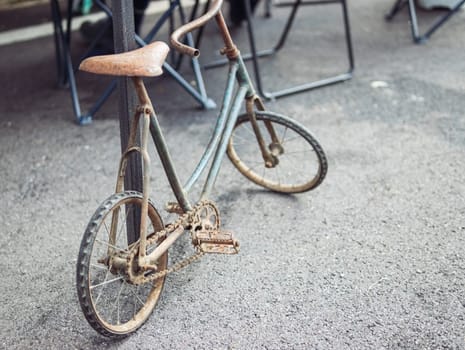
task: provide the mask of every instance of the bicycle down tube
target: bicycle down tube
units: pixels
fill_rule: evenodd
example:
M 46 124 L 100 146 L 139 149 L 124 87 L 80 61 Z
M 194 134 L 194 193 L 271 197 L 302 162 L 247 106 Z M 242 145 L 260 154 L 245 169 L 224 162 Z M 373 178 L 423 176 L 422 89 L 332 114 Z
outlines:
M 214 132 L 198 164 L 192 174 L 187 181 L 184 187 L 175 197 L 183 197 L 192 187 L 196 183 L 211 159 L 214 151 L 216 150 L 214 157 L 201 194 L 200 200 L 204 199 L 208 197 L 214 184 L 226 151 L 228 141 L 231 135 L 243 102 L 246 98 L 254 100 L 258 98 L 252 85 L 251 81 L 239 52 L 233 42 L 221 11 L 217 4 L 222 2 L 218 0 L 212 7 L 213 11 L 216 11 L 215 19 L 220 29 L 225 46 L 222 50 L 229 60 L 229 71 L 222 105 L 219 116 L 216 123 Z M 192 30 L 199 25 L 202 25 L 202 17 L 208 17 L 204 15 L 198 19 L 195 25 L 188 23 L 180 28 L 172 34 L 172 44 L 179 50 L 194 56 L 198 56 L 198 50 L 192 48 L 176 42 L 178 37 Z M 239 89 L 233 98 L 233 91 L 237 82 Z M 164 164 L 170 158 L 164 151 L 162 156 L 166 157 Z M 256 139 L 260 139 L 260 134 L 258 134 Z M 178 201 L 185 210 L 180 201 Z
M 162 74 L 162 66 L 170 49 L 165 42 L 157 41 L 127 53 L 86 58 L 79 68 L 90 73 L 131 77 L 139 100 L 132 123 L 127 147 L 121 156 L 115 191 L 95 211 L 83 235 L 76 265 L 76 287 L 81 308 L 89 324 L 101 334 L 110 337 L 122 337 L 134 332 L 146 322 L 161 295 L 166 276 L 187 266 L 206 254 L 224 254 L 231 255 L 239 253 L 240 245 L 233 233 L 222 228 L 219 210 L 216 204 L 208 198 L 217 179 L 223 159 L 226 154 L 235 168 L 249 180 L 262 187 L 280 193 L 303 193 L 316 187 L 324 180 L 327 170 L 327 160 L 321 145 L 303 125 L 284 115 L 266 111 L 262 101 L 255 91 L 243 60 L 232 40 L 220 9 L 223 0 L 216 0 L 206 14 L 176 30 L 171 36 L 172 46 L 182 53 L 197 57 L 200 51 L 179 42 L 179 38 L 215 17 L 225 45 L 221 52 L 229 59 L 229 70 L 220 111 L 207 145 L 193 171 L 182 187 L 157 117 L 143 82 L 143 77 L 154 77 Z M 177 202 L 167 204 L 166 210 L 177 215 L 174 220 L 171 215 L 166 225 L 150 197 L 150 159 L 147 149 L 150 135 L 153 141 L 171 189 Z M 137 151 L 143 159 L 143 193 L 124 187 L 125 172 L 129 155 Z M 189 233 L 192 246 L 191 253 L 168 259 L 169 248 L 185 233 Z M 198 202 L 190 199 L 192 187 L 205 177 Z M 136 141 L 136 135 L 140 128 L 141 141 Z M 244 102 L 246 113 L 239 114 Z M 135 231 L 139 237 L 133 239 Z

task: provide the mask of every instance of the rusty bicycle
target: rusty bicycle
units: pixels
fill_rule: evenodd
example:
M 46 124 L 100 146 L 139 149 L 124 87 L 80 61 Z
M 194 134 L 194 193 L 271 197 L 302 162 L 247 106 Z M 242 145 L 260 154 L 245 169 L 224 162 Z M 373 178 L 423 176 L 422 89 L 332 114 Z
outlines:
M 318 186 L 323 180 L 327 171 L 327 161 L 322 147 L 305 127 L 286 116 L 266 111 L 264 105 L 254 89 L 241 56 L 232 39 L 221 10 L 223 0 L 215 0 L 205 14 L 174 31 L 171 37 L 171 45 L 181 53 L 198 56 L 199 50 L 181 43 L 180 38 L 215 17 L 225 46 L 221 51 L 229 60 L 229 71 L 222 104 L 214 130 L 200 160 L 185 184 L 181 185 L 152 104 L 143 83 L 143 77 L 161 76 L 163 63 L 170 49 L 166 43 L 157 41 L 132 51 L 111 55 L 89 57 L 81 63 L 80 69 L 91 73 L 131 77 L 139 100 L 131 126 L 127 148 L 122 154 L 118 171 L 115 192 L 99 206 L 90 220 L 83 236 L 77 262 L 77 293 L 82 310 L 89 324 L 102 335 L 113 337 L 125 336 L 137 330 L 150 316 L 161 294 L 166 275 L 182 268 L 208 253 L 227 254 L 239 253 L 239 244 L 231 232 L 222 230 L 219 209 L 209 197 L 225 154 L 243 175 L 256 184 L 276 192 L 297 193 L 308 191 Z M 150 135 L 152 138 L 176 201 L 167 204 L 166 211 L 177 214 L 175 221 L 164 226 L 159 213 L 150 199 L 150 160 L 147 148 Z M 124 189 L 124 178 L 129 155 L 139 153 L 142 159 L 143 171 L 143 192 Z M 185 233 L 189 233 L 194 249 L 194 254 L 168 266 L 168 249 Z M 208 172 L 198 201 L 191 201 L 192 189 L 207 168 Z M 244 100 L 246 113 L 239 115 Z M 140 142 L 135 141 L 140 128 Z

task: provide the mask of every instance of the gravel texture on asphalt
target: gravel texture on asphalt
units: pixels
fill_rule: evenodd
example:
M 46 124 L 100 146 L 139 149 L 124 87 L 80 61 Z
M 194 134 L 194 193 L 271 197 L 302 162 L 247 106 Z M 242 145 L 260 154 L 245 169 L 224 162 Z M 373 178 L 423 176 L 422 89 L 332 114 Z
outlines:
M 167 278 L 162 298 L 150 319 L 138 332 L 123 340 L 113 342 L 98 335 L 85 321 L 78 303 L 75 286 L 75 265 L 82 233 L 95 209 L 113 192 L 120 150 L 119 130 L 114 97 L 87 128 L 74 125 L 68 91 L 54 88 L 54 57 L 52 37 L 0 48 L 0 65 L 2 72 L 0 115 L 0 223 L 0 260 L 2 268 L 0 315 L 0 349 L 465 349 L 465 117 L 464 12 L 459 13 L 423 46 L 412 44 L 405 11 L 388 24 L 382 19 L 391 3 L 382 1 L 357 0 L 349 3 L 356 64 L 353 80 L 266 103 L 268 109 L 291 116 L 310 129 L 325 149 L 329 162 L 328 176 L 320 187 L 306 194 L 286 196 L 268 192 L 248 182 L 226 159 L 212 198 L 218 203 L 225 228 L 233 230 L 242 244 L 239 256 L 208 256 Z M 276 87 L 343 71 L 346 67 L 338 6 L 307 6 L 301 12 L 285 48 L 272 58 L 260 60 L 266 86 Z M 215 111 L 198 110 L 195 102 L 170 78 L 164 77 L 147 82 L 182 179 L 192 170 L 215 120 Z M 157 158 L 153 153 L 152 197 L 159 209 L 171 198 Z M 257 37 L 277 35 L 286 12 L 274 10 L 272 19 L 265 20 L 257 10 Z M 224 68 L 204 71 L 208 94 L 219 103 L 224 82 Z M 212 25 L 208 27 L 202 50 L 202 63 L 212 59 L 220 46 Z M 83 103 L 89 105 L 101 84 L 86 76 L 80 86 Z M 190 250 L 188 237 L 182 238 L 169 254 L 174 261 Z M 240 47 L 247 51 L 244 30 L 234 30 Z M 431 22 L 432 14 L 422 11 L 420 19 Z M 190 75 L 188 64 L 183 65 L 184 74 Z

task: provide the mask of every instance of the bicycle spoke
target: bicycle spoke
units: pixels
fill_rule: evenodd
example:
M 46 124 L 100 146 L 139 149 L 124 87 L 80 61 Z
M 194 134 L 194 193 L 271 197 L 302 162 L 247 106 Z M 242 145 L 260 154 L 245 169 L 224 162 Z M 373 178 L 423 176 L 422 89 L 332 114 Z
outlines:
M 261 127 L 263 122 L 267 126 L 262 135 L 268 139 L 265 143 L 276 161 L 273 167 L 267 169 L 263 162 L 258 167 L 256 160 L 262 155 L 256 147 L 238 147 L 234 141 L 237 136 L 240 144 L 243 138 L 248 139 L 252 125 L 246 114 L 239 117 L 228 145 L 228 155 L 235 167 L 250 180 L 261 186 L 278 192 L 289 193 L 305 192 L 319 185 L 326 175 L 327 163 L 326 158 L 319 144 L 308 131 L 296 122 L 284 116 L 269 112 L 257 111 L 255 116 Z M 273 129 L 277 139 L 273 141 L 269 129 Z
M 107 270 L 107 266 L 106 266 L 102 264 L 98 265 L 96 264 L 92 264 L 91 262 L 90 266 L 96 268 L 96 269 Z
M 235 140 L 237 138 L 241 140 L 243 140 L 246 142 L 244 143 L 242 144 L 252 144 L 252 142 L 250 141 L 251 140 L 241 135 L 236 135 L 234 136 Z M 254 135 L 256 134 L 251 133 Z
M 315 150 L 311 149 L 307 149 L 309 150 L 294 151 L 290 151 L 292 152 L 286 151 L 285 154 L 288 155 L 293 155 L 298 154 L 315 153 Z
M 105 242 L 99 239 L 95 239 L 96 244 L 97 243 L 101 243 L 99 244 L 104 245 L 117 250 L 128 253 L 128 250 L 111 244 L 107 242 Z
M 233 142 L 234 146 L 245 147 L 251 147 L 252 143 L 248 140 L 244 142 L 237 142 L 235 139 Z
M 274 168 L 276 172 L 278 183 L 280 185 L 282 184 L 280 175 L 279 170 L 279 166 L 275 166 Z
M 120 317 L 120 297 L 122 292 L 125 285 L 125 283 L 122 283 L 118 292 L 118 294 L 115 301 L 114 305 L 116 305 L 117 320 L 117 324 L 121 324 Z
M 105 281 L 101 283 L 95 285 L 91 285 L 90 288 L 90 290 L 92 290 L 98 287 L 104 286 L 110 283 L 111 283 L 122 280 L 124 278 L 121 276 L 118 277 L 111 280 Z
M 267 168 L 264 166 L 264 162 L 262 161 L 257 161 L 253 162 L 254 165 L 250 167 L 248 167 L 247 171 L 252 171 L 258 168 L 262 168 L 262 166 L 265 170 Z
M 284 143 L 284 142 L 288 128 L 287 126 L 284 130 L 281 140 L 280 144 L 281 143 L 282 146 Z
M 282 141 L 281 145 L 285 146 L 283 145 L 288 144 L 296 140 L 301 140 L 301 138 L 298 134 L 297 136 L 295 136 L 289 139 L 283 140 Z
M 123 230 L 123 228 L 126 228 L 127 223 L 127 219 L 129 215 L 130 211 L 131 213 L 131 208 L 128 210 L 126 206 L 124 207 L 126 214 L 124 218 L 124 221 L 119 230 L 115 239 L 116 240 L 120 237 L 121 233 Z
M 255 133 L 253 129 L 252 124 L 250 128 L 245 128 L 246 131 L 251 135 L 255 136 Z
M 98 304 L 100 298 L 103 292 L 103 287 L 98 294 L 96 299 L 95 300 L 95 304 Z M 110 272 L 108 269 L 105 274 L 104 281 L 106 281 L 110 273 Z M 91 285 L 90 287 L 91 291 L 93 288 Z
M 131 289 L 131 291 L 135 299 L 132 300 L 137 300 L 142 306 L 146 303 L 145 302 L 141 300 L 134 290 L 135 289 Z M 139 287 L 141 286 L 138 286 L 137 290 L 139 290 Z
M 77 287 L 81 306 L 91 326 L 104 335 L 119 335 L 131 333 L 138 328 L 147 320 L 159 297 L 164 283 L 164 277 L 158 279 L 156 284 L 150 283 L 142 286 L 130 284 L 129 278 L 124 271 L 124 265 L 117 267 L 107 266 L 102 262 L 111 261 L 113 255 L 127 254 L 139 243 L 135 242 L 128 246 L 125 228 L 135 210 L 142 208 L 143 194 L 133 191 L 128 191 L 113 195 L 97 210 L 87 228 L 83 238 L 77 264 L 78 268 L 77 276 L 78 280 Z M 147 213 L 149 230 L 155 232 L 162 230 L 164 226 L 158 213 L 150 202 Z M 167 251 L 156 262 L 161 270 L 165 270 L 167 266 Z M 113 219 L 119 222 L 113 222 L 115 227 L 112 235 L 110 223 Z
M 107 232 L 108 240 L 109 242 L 111 238 L 110 235 L 111 237 L 111 233 L 110 231 L 112 230 L 108 229 L 108 227 L 106 221 L 103 221 L 103 224 L 105 228 L 106 233 Z

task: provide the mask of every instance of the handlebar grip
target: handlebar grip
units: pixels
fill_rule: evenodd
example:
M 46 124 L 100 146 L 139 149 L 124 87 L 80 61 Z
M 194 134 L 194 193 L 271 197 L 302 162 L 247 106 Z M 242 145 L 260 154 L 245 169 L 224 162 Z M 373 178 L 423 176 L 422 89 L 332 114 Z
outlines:
M 209 9 L 205 14 L 198 18 L 182 26 L 173 32 L 170 38 L 171 45 L 179 52 L 185 54 L 195 57 L 200 56 L 200 51 L 196 48 L 191 47 L 180 42 L 180 38 L 186 34 L 202 26 L 212 18 L 217 15 L 220 10 L 224 0 L 215 0 L 212 4 Z

